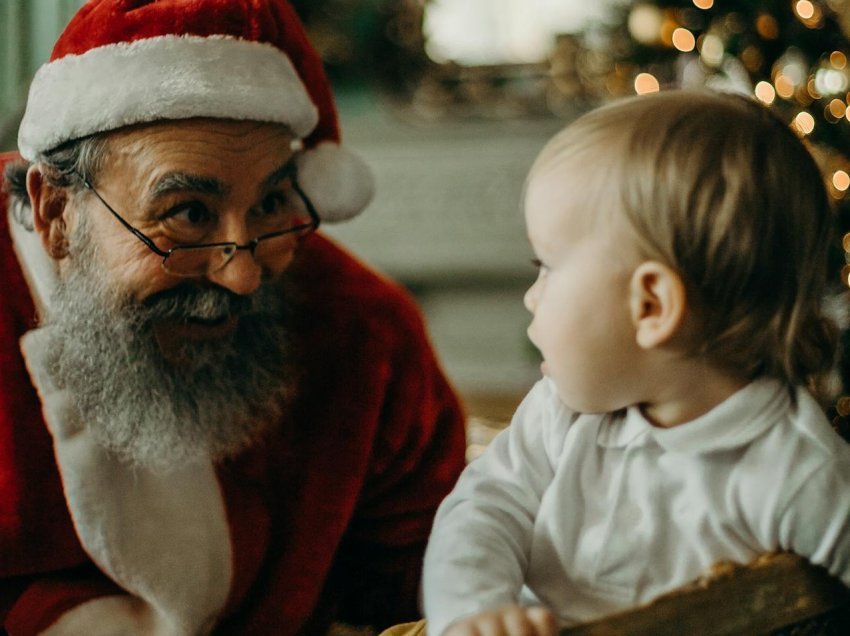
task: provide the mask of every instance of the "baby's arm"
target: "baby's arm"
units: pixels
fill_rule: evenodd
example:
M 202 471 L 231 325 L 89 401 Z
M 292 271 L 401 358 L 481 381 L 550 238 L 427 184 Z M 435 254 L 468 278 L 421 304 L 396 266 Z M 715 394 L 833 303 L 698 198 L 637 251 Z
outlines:
M 520 618 L 530 616 L 516 607 L 525 577 L 535 521 L 542 496 L 554 476 L 551 459 L 564 435 L 567 423 L 553 427 L 553 419 L 557 420 L 557 398 L 545 380 L 534 387 L 518 410 L 510 427 L 496 438 L 485 453 L 467 467 L 454 490 L 442 504 L 436 518 L 426 554 L 423 581 L 424 603 L 429 636 L 440 636 L 449 625 L 455 623 L 461 633 L 473 634 L 480 621 L 495 625 L 504 619 L 512 625 Z M 457 623 L 461 619 L 477 615 L 488 612 L 468 622 Z M 505 617 L 496 608 L 512 607 Z
M 841 579 L 846 586 L 850 587 L 850 459 L 824 464 L 801 485 L 782 514 L 779 527 L 779 542 L 782 548 L 790 550 L 808 559 L 814 564 L 824 566 L 832 575 Z
M 541 607 L 523 607 L 515 605 L 510 605 L 486 611 L 454 622 L 444 631 L 443 636 L 554 636 L 557 632 L 557 624 L 553 614 L 548 609 Z

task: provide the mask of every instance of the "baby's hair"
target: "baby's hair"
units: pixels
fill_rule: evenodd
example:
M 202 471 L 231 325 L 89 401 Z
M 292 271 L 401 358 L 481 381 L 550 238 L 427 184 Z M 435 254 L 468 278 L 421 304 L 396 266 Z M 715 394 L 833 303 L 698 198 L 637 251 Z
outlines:
M 833 218 L 822 175 L 804 144 L 779 118 L 755 101 L 742 96 L 701 91 L 666 91 L 649 96 L 628 98 L 590 112 L 569 125 L 549 142 L 536 161 L 530 176 L 560 168 L 596 171 L 587 183 L 612 189 L 613 215 L 624 214 L 636 236 L 641 255 L 673 267 L 683 279 L 695 328 L 688 352 L 748 379 L 772 375 L 792 384 L 803 383 L 832 365 L 836 344 L 835 328 L 822 314 Z

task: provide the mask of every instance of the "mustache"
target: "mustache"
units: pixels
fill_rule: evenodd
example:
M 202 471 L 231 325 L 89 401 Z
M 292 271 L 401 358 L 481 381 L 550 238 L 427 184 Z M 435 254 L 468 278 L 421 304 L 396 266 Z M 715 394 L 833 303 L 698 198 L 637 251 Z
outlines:
M 258 292 L 250 295 L 240 295 L 215 285 L 201 286 L 190 284 L 184 284 L 173 288 L 156 293 L 144 300 L 139 307 L 140 317 L 144 321 L 165 319 L 180 320 L 196 319 L 211 321 L 232 317 L 244 316 L 258 311 Z

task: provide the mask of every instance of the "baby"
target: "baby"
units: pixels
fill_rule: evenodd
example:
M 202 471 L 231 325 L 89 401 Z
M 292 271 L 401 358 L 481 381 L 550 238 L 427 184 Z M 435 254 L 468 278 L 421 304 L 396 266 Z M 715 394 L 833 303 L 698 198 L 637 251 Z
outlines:
M 672 91 L 622 100 L 581 117 L 547 143 L 530 172 L 525 197 L 525 219 L 539 274 L 524 300 L 533 317 L 527 334 L 543 356 L 542 378 L 524 399 L 508 428 L 467 469 L 439 511 L 425 559 L 424 602 L 429 636 L 476 634 L 553 634 L 558 627 L 581 623 L 643 603 L 699 577 L 718 561 L 748 562 L 766 551 L 789 550 L 823 566 L 850 586 L 850 447 L 836 434 L 805 386 L 810 378 L 829 367 L 835 347 L 834 330 L 821 314 L 832 218 L 821 174 L 801 141 L 769 111 L 745 97 L 698 92 Z

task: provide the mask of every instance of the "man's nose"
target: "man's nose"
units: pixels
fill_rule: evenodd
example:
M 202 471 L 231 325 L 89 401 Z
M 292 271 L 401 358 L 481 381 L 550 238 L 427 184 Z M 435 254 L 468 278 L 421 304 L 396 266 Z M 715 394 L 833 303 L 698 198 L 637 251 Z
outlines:
M 256 260 L 250 250 L 238 250 L 229 262 L 222 268 L 207 275 L 208 280 L 239 295 L 248 295 L 256 291 L 262 280 L 262 267 Z

